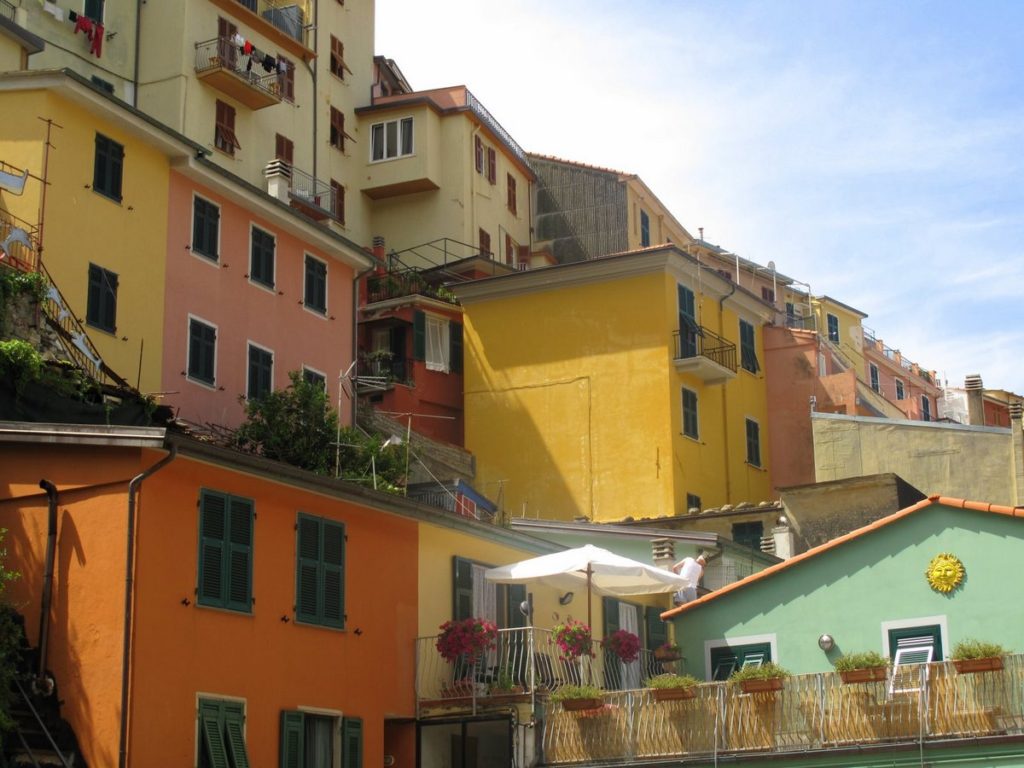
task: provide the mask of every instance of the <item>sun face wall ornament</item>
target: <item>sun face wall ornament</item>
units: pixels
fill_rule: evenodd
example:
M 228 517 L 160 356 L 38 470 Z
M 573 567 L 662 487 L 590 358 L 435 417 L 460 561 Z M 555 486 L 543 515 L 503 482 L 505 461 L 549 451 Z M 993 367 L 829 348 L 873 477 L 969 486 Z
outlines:
M 962 582 L 965 574 L 965 570 L 960 560 L 951 553 L 940 553 L 933 558 L 929 564 L 925 574 L 929 584 L 933 590 L 946 594 L 957 588 Z

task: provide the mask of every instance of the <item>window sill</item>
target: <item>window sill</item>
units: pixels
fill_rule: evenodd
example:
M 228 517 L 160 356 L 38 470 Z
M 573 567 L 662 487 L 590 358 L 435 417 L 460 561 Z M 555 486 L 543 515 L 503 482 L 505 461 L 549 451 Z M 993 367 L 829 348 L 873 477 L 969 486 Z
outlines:
M 382 158 L 375 160 L 371 159 L 370 164 L 372 165 L 390 162 L 415 157 L 415 153 L 408 153 L 410 154 L 399 155 L 392 157 L 388 157 Z
M 315 629 L 320 629 L 335 632 L 347 632 L 345 626 L 337 627 L 325 624 L 306 620 L 302 620 L 297 617 L 293 619 L 293 625 Z
M 254 618 L 254 611 L 250 610 L 246 611 L 218 605 L 209 604 L 201 602 L 197 599 L 194 604 L 197 608 L 246 617 Z
M 764 466 L 756 464 L 746 461 L 745 463 L 748 468 L 761 472 L 767 472 L 767 470 Z
M 186 373 L 186 380 L 189 382 L 197 385 L 214 392 L 219 391 L 215 382 L 207 382 L 196 378 Z
M 699 436 L 695 436 L 684 433 L 679 433 L 683 438 L 689 441 L 693 442 L 698 445 L 704 445 L 704 443 L 700 440 Z
M 272 295 L 278 295 L 276 285 L 263 282 L 250 277 L 249 276 L 248 281 L 251 285 Z
M 308 306 L 303 303 L 303 309 L 307 312 L 315 316 L 325 320 L 327 319 L 327 313 L 326 309 L 322 310 L 316 308 L 312 308 Z
M 92 323 L 87 320 L 85 324 L 88 328 L 98 331 L 116 338 L 116 328 L 107 328 L 102 326 L 96 325 Z
M 120 206 L 121 206 L 123 201 L 123 197 L 116 197 L 94 187 L 91 189 L 94 193 Z

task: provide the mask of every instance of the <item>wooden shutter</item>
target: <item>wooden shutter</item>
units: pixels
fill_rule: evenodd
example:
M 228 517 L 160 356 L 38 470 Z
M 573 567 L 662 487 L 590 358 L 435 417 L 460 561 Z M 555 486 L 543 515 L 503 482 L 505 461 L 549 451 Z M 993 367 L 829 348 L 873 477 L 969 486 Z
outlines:
M 217 702 L 205 701 L 201 700 L 199 706 L 200 725 L 203 745 L 209 765 L 213 768 L 231 768 L 228 758 L 226 746 L 224 742 L 221 713 L 221 707 Z
M 124 151 L 123 146 L 118 143 L 113 141 L 109 141 L 109 194 L 115 199 L 119 201 L 122 199 L 122 182 Z
M 200 501 L 200 543 L 198 600 L 201 604 L 223 606 L 225 602 L 224 595 L 224 563 L 226 524 L 227 495 L 211 491 L 202 491 Z
M 475 168 L 478 173 L 483 173 L 483 165 L 484 159 L 482 142 L 479 136 L 476 135 L 474 143 Z
M 462 324 L 454 322 L 449 322 L 449 364 L 451 373 L 463 373 L 463 328 Z
M 345 548 L 345 525 L 327 520 L 322 520 L 322 582 L 323 586 L 322 611 L 322 622 L 327 626 L 343 628 L 344 624 Z
M 252 501 L 229 496 L 229 542 L 227 607 L 250 612 L 252 601 L 251 597 L 253 513 Z
M 244 736 L 244 712 L 243 705 L 239 703 L 224 703 L 224 715 L 227 750 L 231 758 L 231 768 L 249 768 L 250 764 L 248 759 Z
M 649 650 L 653 650 L 666 643 L 668 638 L 667 625 L 660 617 L 661 609 L 656 607 L 646 606 L 645 611 L 646 639 L 647 638 L 646 646 Z
M 517 204 L 516 181 L 512 174 L 507 174 L 507 204 L 509 209 L 514 215 L 517 214 Z
M 496 150 L 492 147 L 487 147 L 487 178 L 490 184 L 496 184 L 497 171 L 496 168 Z
M 512 628 L 527 627 L 527 618 L 520 609 L 520 604 L 527 600 L 527 592 L 526 585 L 522 584 L 509 584 L 507 587 L 507 600 L 508 606 L 507 627 Z
M 280 724 L 280 768 L 303 768 L 304 740 L 304 716 L 301 711 L 281 711 Z
M 606 596 L 602 598 L 603 610 L 603 636 L 607 637 L 620 628 L 619 623 L 619 601 L 615 598 Z
M 362 719 L 346 717 L 342 722 L 342 739 L 343 745 L 342 768 L 363 768 L 363 727 Z
M 292 141 L 286 137 L 280 134 L 275 134 L 275 158 L 284 161 L 289 165 L 293 165 L 293 151 L 294 145 Z
M 473 617 L 473 570 L 471 561 L 455 556 L 453 560 L 453 619 L 460 620 Z
M 320 614 L 319 607 L 319 570 L 321 543 L 321 532 L 319 522 L 316 518 L 300 514 L 297 523 L 297 566 L 296 615 L 298 620 L 313 623 L 317 622 Z
M 425 360 L 426 350 L 426 321 L 425 314 L 418 310 L 413 313 L 413 356 L 414 360 L 421 361 Z

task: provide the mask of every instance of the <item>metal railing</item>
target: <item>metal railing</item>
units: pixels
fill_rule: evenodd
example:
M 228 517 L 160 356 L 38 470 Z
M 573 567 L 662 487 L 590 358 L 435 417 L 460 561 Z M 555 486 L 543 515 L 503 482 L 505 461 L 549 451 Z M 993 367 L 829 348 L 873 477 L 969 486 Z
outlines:
M 337 218 L 337 208 L 336 193 L 329 183 L 318 179 L 307 173 L 290 165 L 290 191 L 293 196 L 321 209 L 333 218 Z
M 366 285 L 367 299 L 369 303 L 415 295 L 421 295 L 456 305 L 460 304 L 452 292 L 442 286 L 431 285 L 424 279 L 419 270 L 412 268 L 390 271 L 382 275 L 375 275 L 368 277 Z
M 0 0 L 0 16 L 4 17 L 13 22 L 15 19 L 15 6 L 7 0 Z
M 195 69 L 198 74 L 216 69 L 228 70 L 251 87 L 279 100 L 281 99 L 280 76 L 276 69 L 276 59 L 274 73 L 264 74 L 262 63 L 258 61 L 254 55 L 246 55 L 240 52 L 237 46 L 228 38 L 219 37 L 209 40 L 195 43 Z
M 800 315 L 787 313 L 785 317 L 785 327 L 806 330 L 817 330 L 816 316 L 812 315 Z
M 368 376 L 382 379 L 385 383 L 389 382 L 412 383 L 413 359 L 404 357 L 361 355 L 359 363 L 360 376 Z
M 727 340 L 702 326 L 695 326 L 697 330 L 682 329 L 673 332 L 674 350 L 674 360 L 687 359 L 699 356 L 705 357 L 726 368 L 733 372 L 737 372 L 736 351 L 736 346 Z
M 604 694 L 602 708 L 585 713 L 567 711 L 559 704 L 548 704 L 544 720 L 544 764 L 587 763 L 601 759 L 633 759 L 694 756 L 752 751 L 783 753 L 882 743 L 912 743 L 943 739 L 1024 734 L 1024 654 L 1003 657 L 1003 669 L 960 675 L 952 662 L 902 666 L 888 672 L 886 680 L 844 684 L 837 672 L 788 677 L 780 691 L 745 693 L 737 684 L 709 683 L 693 688 L 693 698 L 658 702 L 650 690 L 631 690 Z
M 467 104 L 488 129 L 502 140 L 515 157 L 527 168 L 531 167 L 525 152 L 504 128 L 472 93 L 466 88 Z
M 308 10 L 305 2 L 301 2 L 277 0 L 237 0 L 240 4 L 263 18 L 285 34 L 305 45 L 307 32 L 306 21 Z
M 30 272 L 36 271 L 39 265 L 38 252 L 38 228 L 6 211 L 0 211 L 0 264 L 6 264 L 21 271 Z

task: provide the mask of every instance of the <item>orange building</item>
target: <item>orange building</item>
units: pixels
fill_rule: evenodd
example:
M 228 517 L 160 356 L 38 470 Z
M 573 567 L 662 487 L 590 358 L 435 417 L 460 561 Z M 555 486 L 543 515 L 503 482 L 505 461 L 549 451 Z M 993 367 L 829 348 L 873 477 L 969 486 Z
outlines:
M 4 465 L 0 525 L 8 529 L 6 566 L 23 574 L 8 593 L 24 616 L 29 643 L 43 654 L 36 675 L 50 674 L 86 764 L 96 766 L 240 766 L 302 765 L 303 753 L 332 754 L 328 766 L 382 765 L 389 754 L 397 767 L 415 763 L 414 639 L 417 633 L 417 514 L 415 505 L 152 428 L 116 428 L 6 424 L 0 432 L 0 460 Z M 45 577 L 51 518 L 53 578 Z

